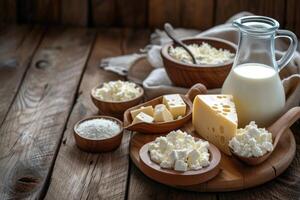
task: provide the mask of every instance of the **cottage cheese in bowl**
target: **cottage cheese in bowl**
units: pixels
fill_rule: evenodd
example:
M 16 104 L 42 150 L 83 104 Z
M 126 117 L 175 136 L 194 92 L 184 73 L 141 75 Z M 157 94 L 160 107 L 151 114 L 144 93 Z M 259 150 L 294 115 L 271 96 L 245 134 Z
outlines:
M 197 64 L 208 65 L 225 63 L 233 59 L 235 55 L 235 54 L 226 49 L 218 49 L 203 41 L 201 45 L 196 44 L 192 44 L 188 45 L 187 46 L 196 58 Z M 179 61 L 190 64 L 193 64 L 192 59 L 188 53 L 181 47 L 175 47 L 171 46 L 169 49 L 169 53 L 171 57 Z
M 149 151 L 150 159 L 154 162 L 160 165 L 161 168 L 168 169 L 173 169 L 176 171 L 180 171 L 182 172 L 190 170 L 198 170 L 204 168 L 210 164 L 209 157 L 210 159 L 210 154 L 208 150 L 209 144 L 207 141 L 200 140 L 200 139 L 196 141 L 194 137 L 180 130 L 170 132 L 167 136 L 161 136 L 156 138 L 149 146 Z

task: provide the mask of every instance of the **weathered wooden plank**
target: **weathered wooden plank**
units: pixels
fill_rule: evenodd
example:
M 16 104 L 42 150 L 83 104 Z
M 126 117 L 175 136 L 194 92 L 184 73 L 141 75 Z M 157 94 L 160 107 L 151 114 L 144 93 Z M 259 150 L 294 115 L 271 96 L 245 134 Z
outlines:
M 299 13 L 300 2 L 296 0 L 287 0 L 286 3 L 286 19 L 285 17 L 286 24 L 286 28 L 291 30 L 292 31 L 293 31 L 298 35 L 296 36 L 300 37 L 300 11 Z
M 146 27 L 147 17 L 147 5 L 148 1 L 146 0 L 116 0 L 116 9 L 117 23 L 119 26 L 128 27 Z
M 52 24 L 58 24 L 60 20 L 60 7 L 61 9 L 60 2 L 62 0 L 27 0 L 25 1 L 21 0 L 17 0 L 18 14 L 18 21 L 22 23 L 31 23 Z
M 41 198 L 44 194 L 48 180 L 63 132 L 70 111 L 73 103 L 77 87 L 89 53 L 94 35 L 89 31 L 78 29 L 65 29 L 53 28 L 47 32 L 34 57 L 15 100 L 0 130 L 0 199 L 19 199 L 27 197 L 29 199 L 36 199 Z
M 52 200 L 75 199 L 124 199 L 125 196 L 126 182 L 128 170 L 128 152 L 129 134 L 125 132 L 123 137 L 121 146 L 116 150 L 112 152 L 99 154 L 91 154 L 80 151 L 76 146 L 73 134 L 73 126 L 79 120 L 85 117 L 97 114 L 97 109 L 93 104 L 90 97 L 90 90 L 97 85 L 107 81 L 120 79 L 121 77 L 113 73 L 102 70 L 98 67 L 101 59 L 105 57 L 121 55 L 122 32 L 118 30 L 99 30 L 88 64 L 81 83 L 77 100 L 68 122 L 67 128 L 65 132 L 61 147 L 58 154 L 46 199 Z
M 296 140 L 297 147 L 296 154 L 295 158 L 290 167 L 281 175 L 277 178 L 261 186 L 254 188 L 241 191 L 233 192 L 221 193 L 218 195 L 220 200 L 239 200 L 241 199 L 246 200 L 269 199 L 278 199 L 282 200 L 299 199 L 300 197 L 300 193 L 299 189 L 300 185 L 300 170 L 299 172 L 300 166 L 300 136 L 299 138 L 300 130 L 300 126 L 299 122 L 293 126 L 292 130 L 295 136 Z
M 285 9 L 285 0 L 217 0 L 216 4 L 216 9 L 215 13 L 216 17 L 216 22 L 217 24 L 224 23 L 228 18 L 237 13 L 243 11 L 248 11 L 258 15 L 265 15 L 277 19 L 281 25 L 284 25 L 285 12 L 284 7 Z
M 17 11 L 16 0 L 1 0 L 0 3 L 0 22 L 13 23 L 15 23 L 17 18 Z
M 162 28 L 164 23 L 167 22 L 171 23 L 172 25 L 176 27 L 180 26 L 180 0 L 164 1 L 166 0 L 151 0 L 149 1 L 148 12 L 148 21 L 149 27 L 154 28 Z
M 198 0 L 181 0 L 181 25 L 182 27 L 191 28 L 195 28 L 200 30 L 204 30 L 209 28 L 213 26 L 214 12 L 214 2 L 216 1 Z
M 32 57 L 42 37 L 44 31 L 42 27 L 22 26 L 16 26 L 12 25 L 4 28 L 0 33 L 0 86 L 1 84 L 0 91 L 0 124 L 2 124 L 14 98 L 15 98 L 19 87 L 22 82 L 25 73 L 29 66 Z
M 61 0 L 61 23 L 65 25 L 71 25 L 86 26 L 88 23 L 88 13 L 89 11 L 88 6 L 88 2 L 90 1 L 84 0 Z
M 116 19 L 115 2 L 114 0 L 91 0 L 91 12 L 90 10 L 92 17 L 92 25 L 97 26 L 113 26 L 115 22 Z

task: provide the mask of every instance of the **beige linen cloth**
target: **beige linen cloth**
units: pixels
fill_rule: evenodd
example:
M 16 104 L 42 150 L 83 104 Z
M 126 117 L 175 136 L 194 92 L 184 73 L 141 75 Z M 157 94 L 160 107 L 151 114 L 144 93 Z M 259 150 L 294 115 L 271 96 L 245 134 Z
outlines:
M 147 96 L 149 98 L 153 98 L 161 95 L 173 93 L 187 93 L 188 88 L 177 87 L 172 84 L 163 67 L 163 64 L 160 55 L 160 49 L 162 45 L 170 41 L 170 40 L 163 31 L 157 30 L 150 36 L 151 44 L 145 48 L 147 52 L 140 54 L 139 58 L 146 57 L 154 69 L 145 80 L 141 80 Z M 300 99 L 300 56 L 299 52 L 296 52 L 293 58 L 287 66 L 280 71 L 280 75 L 282 79 L 286 94 L 286 106 L 285 111 L 292 107 L 299 105 Z M 225 24 L 219 25 L 200 33 L 198 30 L 176 29 L 175 31 L 179 37 L 215 37 L 224 39 L 232 42 L 237 45 L 239 37 L 239 31 L 231 25 L 232 21 L 240 17 L 253 14 L 246 12 L 242 12 L 231 17 Z M 276 41 L 276 58 L 279 59 L 283 55 L 289 44 L 288 44 L 278 39 Z M 131 55 L 128 55 L 128 57 L 124 56 L 120 57 L 123 59 L 122 67 L 123 71 L 129 69 L 132 63 Z M 220 89 L 216 88 L 208 91 L 208 93 L 219 93 Z M 120 74 L 117 69 L 111 68 L 108 69 Z M 109 66 L 109 61 L 111 58 L 106 59 L 106 65 Z M 123 61 L 129 60 L 127 64 Z M 123 73 L 124 76 L 127 73 Z
M 173 93 L 187 93 L 188 88 L 177 87 L 172 84 L 165 71 L 162 67 L 157 68 L 157 65 L 163 65 L 160 56 L 159 51 L 160 49 L 158 45 L 156 49 L 152 48 L 152 51 L 156 51 L 154 53 L 150 50 L 148 53 L 148 60 L 155 68 L 143 82 L 143 86 L 149 98 L 153 98 L 164 94 Z M 291 107 L 298 106 L 300 102 L 300 56 L 299 52 L 296 52 L 293 58 L 287 66 L 283 68 L 280 72 L 280 76 L 283 80 L 283 83 L 286 95 L 286 104 L 285 111 L 291 108 Z M 225 24 L 214 27 L 201 33 L 195 34 L 195 37 L 215 37 L 224 39 L 232 42 L 238 45 L 239 34 L 238 30 L 231 25 L 232 21 L 237 18 L 247 15 L 251 15 L 251 13 L 242 12 L 236 15 L 229 19 Z M 286 52 L 284 52 L 288 47 L 289 44 L 277 39 L 276 42 L 276 58 L 279 59 Z M 160 33 L 153 34 L 151 38 L 157 40 L 153 43 L 159 42 L 161 45 L 170 41 L 163 32 L 158 32 Z M 208 91 L 208 93 L 219 93 L 221 89 L 213 89 Z M 179 34 L 185 37 L 185 30 L 179 29 Z M 196 31 L 193 30 L 191 31 L 186 31 L 189 36 Z M 156 66 L 153 65 L 154 62 Z

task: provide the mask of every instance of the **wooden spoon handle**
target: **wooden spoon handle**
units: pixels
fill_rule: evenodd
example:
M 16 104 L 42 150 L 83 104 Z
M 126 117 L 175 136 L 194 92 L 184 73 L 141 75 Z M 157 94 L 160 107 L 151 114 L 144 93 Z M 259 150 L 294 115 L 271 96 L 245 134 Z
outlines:
M 277 134 L 272 136 L 276 137 L 275 138 L 274 143 L 274 147 L 276 146 L 282 134 L 295 122 L 300 118 L 300 107 L 296 107 L 292 108 L 277 120 L 276 122 L 271 125 L 268 129 L 272 134 Z
M 199 83 L 198 83 L 194 85 L 189 89 L 189 90 L 185 96 L 191 100 L 192 103 L 194 99 L 197 95 L 201 94 L 205 94 L 207 93 L 207 89 L 206 88 L 203 84 Z

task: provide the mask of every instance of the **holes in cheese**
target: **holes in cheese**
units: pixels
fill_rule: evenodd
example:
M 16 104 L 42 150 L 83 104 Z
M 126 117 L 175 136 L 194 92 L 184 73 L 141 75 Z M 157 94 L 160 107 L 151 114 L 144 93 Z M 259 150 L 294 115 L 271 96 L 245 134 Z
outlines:
M 154 121 L 157 122 L 168 122 L 173 120 L 173 117 L 169 110 L 168 110 L 164 104 L 159 104 L 155 106 L 154 113 Z
M 151 116 L 146 114 L 147 113 L 141 112 L 134 118 L 134 119 L 132 123 L 144 122 L 148 123 L 152 123 L 154 120 L 155 119 Z
M 152 106 L 148 106 L 144 107 L 142 106 L 141 108 L 134 110 L 133 110 L 130 112 L 133 120 L 138 114 L 142 112 L 148 115 L 153 116 L 154 112 L 154 110 Z
M 166 105 L 166 106 L 173 116 L 175 120 L 176 119 L 180 116 L 184 116 L 186 113 L 186 105 L 183 100 L 179 94 L 173 94 L 169 95 L 164 95 L 163 98 L 163 104 Z
M 237 116 L 235 106 L 233 102 L 233 97 L 230 95 L 199 95 L 195 97 L 193 105 L 193 114 L 192 121 L 196 131 L 199 135 L 215 145 L 222 151 L 230 156 L 231 154 L 228 144 L 230 139 L 235 136 L 237 129 Z

